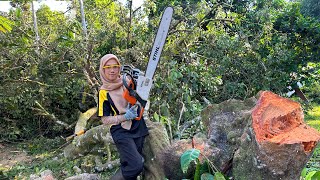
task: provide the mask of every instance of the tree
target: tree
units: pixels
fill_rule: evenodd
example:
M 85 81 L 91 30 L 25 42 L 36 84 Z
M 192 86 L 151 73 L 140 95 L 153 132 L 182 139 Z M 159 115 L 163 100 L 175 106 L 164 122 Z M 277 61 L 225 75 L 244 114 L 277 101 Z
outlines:
M 320 2 L 316 0 L 302 0 L 301 3 L 301 11 L 304 15 L 313 17 L 319 20 L 320 20 Z

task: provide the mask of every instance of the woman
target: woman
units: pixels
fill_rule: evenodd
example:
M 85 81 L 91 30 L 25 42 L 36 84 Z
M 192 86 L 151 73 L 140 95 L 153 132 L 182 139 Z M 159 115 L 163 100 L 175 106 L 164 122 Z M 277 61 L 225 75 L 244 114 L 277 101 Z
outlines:
M 110 131 L 120 156 L 120 161 L 121 165 L 120 170 L 110 179 L 117 180 L 115 179 L 136 180 L 137 176 L 142 172 L 143 166 L 142 148 L 143 148 L 144 137 L 149 134 L 145 122 L 142 117 L 140 121 L 134 120 L 138 115 L 135 105 L 128 109 L 128 102 L 124 99 L 122 95 L 125 87 L 123 86 L 122 79 L 120 76 L 120 68 L 121 64 L 116 56 L 112 54 L 107 54 L 101 58 L 99 71 L 102 84 L 99 91 L 98 112 L 98 116 L 100 116 L 103 124 L 107 125 L 111 125 Z

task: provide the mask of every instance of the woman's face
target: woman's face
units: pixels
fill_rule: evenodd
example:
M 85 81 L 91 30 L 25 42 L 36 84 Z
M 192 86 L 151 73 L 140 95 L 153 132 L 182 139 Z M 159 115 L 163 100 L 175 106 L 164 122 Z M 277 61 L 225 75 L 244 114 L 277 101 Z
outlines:
M 114 81 L 115 80 L 119 77 L 120 71 L 120 66 L 116 60 L 115 59 L 111 59 L 104 65 L 103 69 L 107 79 L 110 81 Z

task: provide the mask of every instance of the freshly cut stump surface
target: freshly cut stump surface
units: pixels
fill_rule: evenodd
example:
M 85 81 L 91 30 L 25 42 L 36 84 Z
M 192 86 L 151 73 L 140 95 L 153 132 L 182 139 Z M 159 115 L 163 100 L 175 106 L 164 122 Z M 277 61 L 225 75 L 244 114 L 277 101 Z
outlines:
M 279 96 L 274 93 L 267 91 L 262 92 L 255 108 L 252 113 L 252 124 L 256 135 L 256 139 L 259 143 L 265 141 L 272 142 L 280 145 L 283 144 L 291 144 L 300 143 L 304 148 L 305 152 L 311 152 L 315 147 L 316 143 L 320 140 L 320 136 L 318 131 L 310 127 L 304 123 L 304 118 L 303 111 L 299 103 L 290 100 Z

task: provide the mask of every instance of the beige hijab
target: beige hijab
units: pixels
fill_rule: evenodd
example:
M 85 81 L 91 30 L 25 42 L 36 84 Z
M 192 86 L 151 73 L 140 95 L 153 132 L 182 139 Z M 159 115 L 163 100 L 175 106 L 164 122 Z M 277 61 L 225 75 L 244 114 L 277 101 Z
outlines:
M 123 97 L 123 93 L 124 89 L 122 79 L 119 73 L 119 77 L 116 80 L 112 81 L 108 80 L 104 72 L 103 66 L 105 66 L 105 65 L 109 60 L 114 59 L 118 62 L 119 65 L 121 65 L 119 60 L 115 55 L 111 54 L 107 54 L 101 58 L 100 62 L 100 66 L 99 70 L 100 76 L 102 83 L 102 87 L 101 85 L 100 89 L 107 90 L 113 102 L 118 110 L 120 115 L 125 114 L 128 103 Z M 126 121 L 121 123 L 121 126 L 126 129 L 130 129 L 132 122 L 130 121 Z

